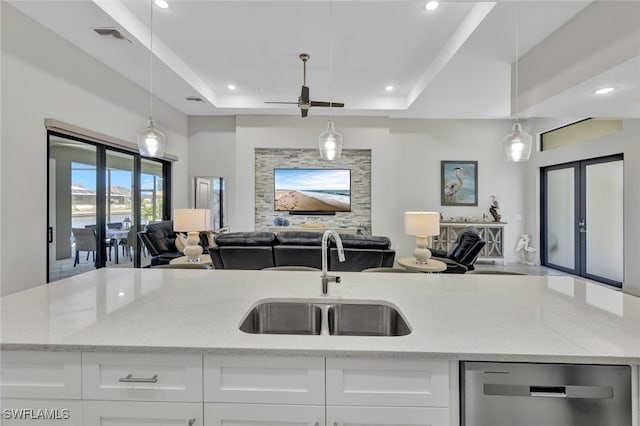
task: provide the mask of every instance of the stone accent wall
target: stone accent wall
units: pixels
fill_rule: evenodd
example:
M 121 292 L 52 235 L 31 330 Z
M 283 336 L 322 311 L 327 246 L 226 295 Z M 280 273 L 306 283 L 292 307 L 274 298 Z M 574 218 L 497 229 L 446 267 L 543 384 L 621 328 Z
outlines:
M 343 150 L 340 159 L 329 162 L 321 159 L 318 150 L 308 149 L 285 149 L 255 148 L 255 231 L 264 231 L 270 226 L 274 226 L 274 220 L 278 217 L 287 219 L 290 225 L 301 225 L 305 223 L 319 223 L 334 227 L 339 226 L 359 228 L 363 234 L 370 235 L 371 225 L 371 150 L 349 149 Z M 338 212 L 334 215 L 309 215 L 290 215 L 286 212 L 274 212 L 274 176 L 272 171 L 276 168 L 308 168 L 351 169 L 351 212 Z

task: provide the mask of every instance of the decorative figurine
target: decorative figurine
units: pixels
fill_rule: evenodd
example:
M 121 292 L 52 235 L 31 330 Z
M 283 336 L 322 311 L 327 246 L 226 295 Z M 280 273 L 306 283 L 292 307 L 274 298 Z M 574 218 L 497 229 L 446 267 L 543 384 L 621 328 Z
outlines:
M 537 250 L 533 247 L 529 247 L 530 238 L 528 234 L 523 234 L 517 244 L 514 252 L 520 254 L 520 264 L 533 265 L 535 264 L 530 260 L 533 255 Z
M 491 205 L 489 211 L 490 213 L 493 217 L 495 222 L 500 222 L 501 218 L 501 215 L 496 211 L 499 209 L 499 205 L 495 195 L 491 195 Z

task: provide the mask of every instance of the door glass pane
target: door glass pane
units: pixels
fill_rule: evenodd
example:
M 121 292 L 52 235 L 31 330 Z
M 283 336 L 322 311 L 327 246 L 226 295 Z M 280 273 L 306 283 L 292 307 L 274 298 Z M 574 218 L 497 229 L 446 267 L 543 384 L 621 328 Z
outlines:
M 49 281 L 55 281 L 94 269 L 95 253 L 96 248 L 92 230 L 96 223 L 96 146 L 58 136 L 50 135 L 49 142 L 50 146 L 49 219 L 52 237 L 49 247 L 50 254 L 49 271 Z
M 165 193 L 163 175 L 163 164 L 159 162 L 147 159 L 141 159 L 141 174 L 140 178 L 141 186 L 141 203 L 140 219 L 143 230 L 150 223 L 161 221 L 164 215 L 164 195 Z M 150 259 L 146 250 L 142 250 L 141 266 L 148 266 L 150 263 Z
M 623 161 L 614 161 L 586 166 L 586 270 L 587 274 L 610 279 L 622 283 L 623 276 Z
M 133 211 L 134 171 L 134 155 L 127 154 L 106 150 L 106 204 L 106 228 L 105 233 L 106 237 L 105 244 L 107 248 L 107 266 L 115 265 L 133 267 L 133 261 L 137 240 L 137 236 L 134 224 L 136 219 Z
M 575 208 L 575 177 L 573 168 L 567 168 L 547 171 L 547 225 L 546 234 L 548 263 L 574 270 L 575 266 L 575 230 L 574 226 Z

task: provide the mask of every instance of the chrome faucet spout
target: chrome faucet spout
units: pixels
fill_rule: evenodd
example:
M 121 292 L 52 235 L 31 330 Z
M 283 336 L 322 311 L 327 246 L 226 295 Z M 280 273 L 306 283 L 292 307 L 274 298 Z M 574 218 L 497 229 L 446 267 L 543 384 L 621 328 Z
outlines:
M 339 276 L 328 276 L 328 261 L 327 259 L 329 238 L 333 236 L 334 240 L 335 240 L 338 252 L 338 258 L 341 263 L 345 261 L 344 251 L 342 241 L 338 233 L 332 230 L 326 230 L 322 237 L 322 269 L 321 282 L 322 286 L 321 290 L 323 296 L 328 295 L 328 283 L 331 282 L 340 283 L 341 280 Z

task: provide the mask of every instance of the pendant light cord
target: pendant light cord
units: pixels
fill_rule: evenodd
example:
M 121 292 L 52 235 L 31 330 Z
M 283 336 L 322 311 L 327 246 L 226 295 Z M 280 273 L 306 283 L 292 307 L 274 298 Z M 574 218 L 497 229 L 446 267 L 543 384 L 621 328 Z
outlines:
M 332 63 L 333 41 L 333 9 L 332 0 L 329 0 L 329 19 L 330 23 L 329 28 L 330 32 L 329 41 L 329 95 L 330 103 L 329 107 L 330 117 L 332 117 L 333 102 L 332 91 Z
M 515 34 L 516 32 L 515 41 L 516 56 L 515 69 L 515 117 L 516 123 L 519 122 L 519 59 L 519 3 L 520 2 L 516 1 L 515 24 Z
M 149 110 L 150 114 L 149 119 L 152 120 L 153 114 L 153 0 L 150 0 L 150 32 L 149 55 Z

